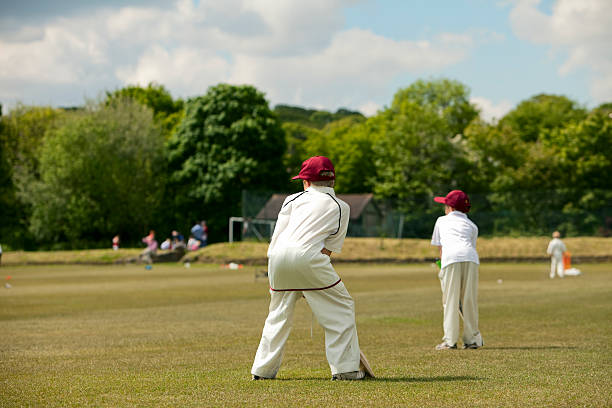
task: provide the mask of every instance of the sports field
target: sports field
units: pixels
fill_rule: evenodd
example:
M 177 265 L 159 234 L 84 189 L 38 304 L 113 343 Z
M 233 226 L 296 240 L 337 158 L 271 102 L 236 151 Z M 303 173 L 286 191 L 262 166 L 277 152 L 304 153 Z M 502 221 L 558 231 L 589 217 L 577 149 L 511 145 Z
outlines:
M 358 330 L 361 344 L 378 378 L 361 382 L 332 382 L 325 358 L 322 329 L 315 323 L 311 338 L 311 314 L 305 302 L 298 303 L 292 332 L 278 380 L 250 382 L 250 369 L 268 307 L 267 279 L 255 277 L 264 267 L 247 267 L 234 271 L 214 265 L 171 265 L 138 266 L 3 266 L 0 270 L 2 279 L 10 275 L 11 289 L 0 288 L 0 406 L 174 406 L 384 406 L 508 406 L 603 407 L 612 405 L 612 264 L 579 264 L 584 276 L 549 281 L 547 264 L 485 264 L 480 267 L 480 325 L 486 346 L 478 350 L 433 351 L 442 336 L 440 287 L 435 271 L 430 264 L 409 265 L 341 264 L 336 268 L 356 302 Z

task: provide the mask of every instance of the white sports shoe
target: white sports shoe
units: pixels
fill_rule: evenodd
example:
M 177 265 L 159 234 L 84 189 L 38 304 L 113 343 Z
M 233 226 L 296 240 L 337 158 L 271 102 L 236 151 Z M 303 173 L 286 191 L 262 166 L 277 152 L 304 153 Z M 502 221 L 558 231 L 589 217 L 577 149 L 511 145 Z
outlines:
M 435 345 L 435 350 L 444 350 L 453 349 L 457 349 L 457 344 L 451 345 L 445 342 L 442 343 L 441 343 L 436 346 Z
M 365 377 L 365 372 L 361 370 L 357 371 L 334 374 L 332 377 L 332 381 L 337 380 L 363 380 Z

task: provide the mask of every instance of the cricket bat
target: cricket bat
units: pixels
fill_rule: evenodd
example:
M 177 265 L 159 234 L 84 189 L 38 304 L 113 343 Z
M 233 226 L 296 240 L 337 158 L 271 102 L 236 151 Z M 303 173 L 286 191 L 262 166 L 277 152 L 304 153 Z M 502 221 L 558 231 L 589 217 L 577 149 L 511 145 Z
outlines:
M 375 376 L 366 357 L 362 351 L 360 349 L 360 370 L 364 371 L 366 377 L 375 378 Z

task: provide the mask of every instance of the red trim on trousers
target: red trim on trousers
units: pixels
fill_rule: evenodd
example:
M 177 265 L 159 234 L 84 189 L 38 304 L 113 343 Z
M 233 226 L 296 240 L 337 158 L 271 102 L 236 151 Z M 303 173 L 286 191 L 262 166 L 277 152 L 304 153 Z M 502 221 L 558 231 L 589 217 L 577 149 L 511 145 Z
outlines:
M 320 288 L 298 289 L 274 289 L 270 287 L 270 290 L 277 292 L 284 291 L 315 291 L 328 289 L 335 286 L 342 281 L 341 280 L 340 278 L 338 281 L 326 287 Z

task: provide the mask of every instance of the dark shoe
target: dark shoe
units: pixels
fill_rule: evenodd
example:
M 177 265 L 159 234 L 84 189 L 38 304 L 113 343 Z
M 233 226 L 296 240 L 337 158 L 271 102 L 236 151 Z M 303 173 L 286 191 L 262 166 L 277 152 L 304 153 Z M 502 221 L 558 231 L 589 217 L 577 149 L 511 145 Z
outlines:
M 358 371 L 334 374 L 332 377 L 332 381 L 339 380 L 363 380 L 365 377 L 365 372 L 360 370 Z
M 258 380 L 269 380 L 274 378 L 272 378 L 263 377 L 256 375 L 254 375 L 253 373 L 252 378 L 253 381 Z
M 481 347 L 475 343 L 471 343 L 473 344 L 464 344 L 462 348 L 465 349 L 477 349 Z
M 442 343 L 441 343 L 436 346 L 435 345 L 435 350 L 444 350 L 453 349 L 457 349 L 457 345 L 450 345 L 445 342 L 444 342 Z

